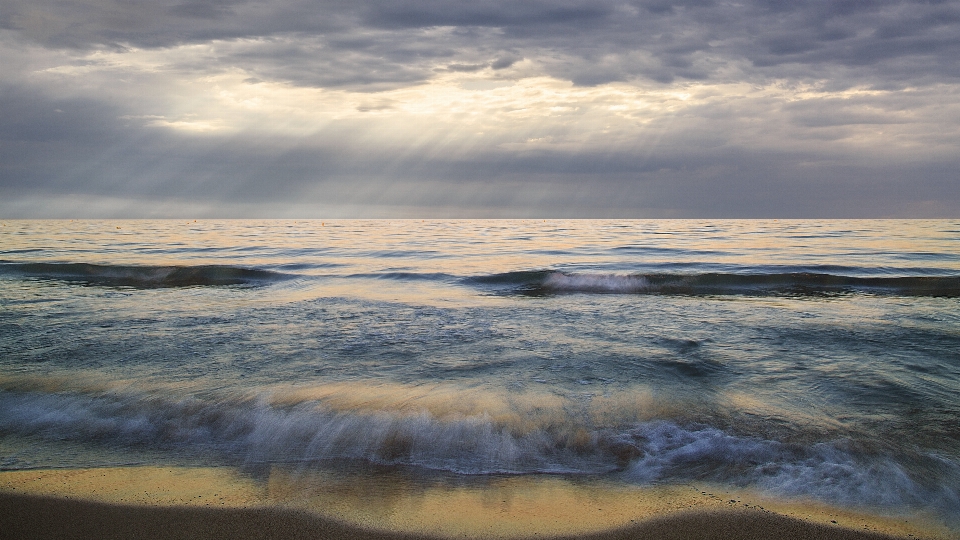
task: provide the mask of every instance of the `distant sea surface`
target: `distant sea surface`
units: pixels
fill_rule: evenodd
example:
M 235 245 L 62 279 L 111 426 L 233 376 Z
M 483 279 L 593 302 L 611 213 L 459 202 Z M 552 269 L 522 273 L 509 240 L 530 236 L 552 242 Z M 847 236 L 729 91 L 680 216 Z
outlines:
M 960 221 L 515 220 L 135 221 L 7 220 L 0 229 L 0 470 L 148 465 L 232 467 L 245 472 L 280 465 L 302 471 L 346 469 L 371 476 L 386 468 L 451 480 L 508 475 L 553 475 L 643 486 L 706 482 L 855 509 L 926 512 L 960 525 Z

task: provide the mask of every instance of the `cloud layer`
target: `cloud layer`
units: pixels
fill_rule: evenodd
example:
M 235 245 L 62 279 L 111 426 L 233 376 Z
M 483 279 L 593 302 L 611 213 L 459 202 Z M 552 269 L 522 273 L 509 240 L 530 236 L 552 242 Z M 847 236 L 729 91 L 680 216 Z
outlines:
M 689 1 L 539 0 L 254 1 L 0 0 L 0 214 L 8 216 L 181 215 L 240 216 L 592 216 L 805 217 L 960 216 L 960 1 Z

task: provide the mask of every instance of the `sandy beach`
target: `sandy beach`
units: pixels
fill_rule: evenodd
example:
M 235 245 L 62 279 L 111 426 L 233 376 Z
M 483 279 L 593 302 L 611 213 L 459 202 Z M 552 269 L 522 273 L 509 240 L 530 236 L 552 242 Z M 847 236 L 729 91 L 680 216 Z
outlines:
M 447 538 L 740 539 L 811 539 L 952 538 L 950 531 L 921 520 L 868 515 L 796 502 L 751 499 L 749 494 L 697 491 L 690 486 L 636 490 L 614 489 L 605 484 L 577 483 L 548 478 L 507 478 L 479 489 L 441 484 L 410 486 L 397 475 L 375 485 L 357 477 L 301 475 L 278 469 L 256 480 L 224 468 L 121 467 L 97 469 L 14 471 L 0 473 L 0 537 L 22 539 L 242 539 L 357 538 L 378 539 Z
M 135 538 L 168 540 L 181 539 L 317 539 L 411 539 L 432 537 L 407 533 L 375 531 L 345 524 L 300 511 L 266 508 L 243 508 L 220 509 L 189 507 L 155 507 L 113 504 L 58 498 L 0 493 L 0 536 L 12 539 L 126 539 Z M 797 539 L 879 540 L 897 537 L 872 532 L 825 526 L 775 514 L 746 510 L 692 511 L 646 520 L 635 525 L 614 530 L 566 537 L 600 540 L 629 539 L 701 539 L 752 540 L 768 538 Z

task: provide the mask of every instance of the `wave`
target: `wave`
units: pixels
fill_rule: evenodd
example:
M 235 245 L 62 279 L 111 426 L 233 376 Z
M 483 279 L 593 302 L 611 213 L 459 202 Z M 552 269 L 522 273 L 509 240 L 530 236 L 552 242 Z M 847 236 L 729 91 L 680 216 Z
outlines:
M 5 262 L 0 264 L 0 274 L 12 275 L 25 278 L 55 280 L 85 284 L 116 287 L 149 288 L 240 285 L 254 285 L 286 278 L 288 274 L 264 270 L 221 265 L 173 266 L 149 266 L 105 265 L 82 263 L 13 263 Z
M 572 273 L 549 270 L 511 272 L 467 278 L 464 283 L 489 287 L 503 291 L 534 296 L 567 293 L 648 294 L 675 295 L 763 295 L 808 296 L 859 293 L 910 296 L 960 297 L 960 276 L 855 277 L 825 273 L 801 272 L 767 273 L 700 273 L 688 274 L 654 273 L 644 274 Z
M 388 272 L 347 274 L 339 277 L 378 279 L 397 281 L 424 281 L 455 282 L 493 290 L 499 293 L 539 296 L 570 293 L 691 295 L 758 295 L 809 296 L 857 293 L 910 296 L 960 297 L 960 276 L 897 276 L 867 277 L 818 272 L 698 273 L 640 273 L 634 274 L 565 272 L 553 270 L 531 270 L 510 272 L 461 278 L 448 273 Z M 25 263 L 0 261 L 0 274 L 30 279 L 55 280 L 90 285 L 147 289 L 181 287 L 241 285 L 259 285 L 298 276 L 283 272 L 226 265 L 172 265 L 168 266 L 106 265 L 83 263 Z
M 842 504 L 936 509 L 947 515 L 960 516 L 960 463 L 929 454 L 911 455 L 902 464 L 892 457 L 845 442 L 787 443 L 734 433 L 713 426 L 660 419 L 634 422 L 620 427 L 596 428 L 585 422 L 558 423 L 550 420 L 517 430 L 486 413 L 444 417 L 421 411 L 335 409 L 321 400 L 279 404 L 262 395 L 241 399 L 173 398 L 157 394 L 14 391 L 0 390 L 0 434 L 40 437 L 53 440 L 167 451 L 178 456 L 202 456 L 242 464 L 286 463 L 306 467 L 345 460 L 417 467 L 469 475 L 549 473 L 554 474 L 613 474 L 640 485 L 698 481 L 722 482 L 792 496 L 811 497 Z

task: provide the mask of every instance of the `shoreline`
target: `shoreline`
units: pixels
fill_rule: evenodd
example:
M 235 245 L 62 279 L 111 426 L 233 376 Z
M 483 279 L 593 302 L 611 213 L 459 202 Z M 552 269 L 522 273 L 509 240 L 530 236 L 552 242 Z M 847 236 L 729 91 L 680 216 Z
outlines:
M 273 507 L 223 508 L 172 506 L 163 507 L 114 504 L 84 500 L 0 492 L 0 537 L 25 540 L 42 539 L 122 539 L 135 538 L 170 540 L 203 538 L 211 540 L 286 539 L 428 540 L 442 537 L 419 534 L 373 530 L 323 517 L 303 511 Z M 535 536 L 557 540 L 576 538 L 594 540 L 691 540 L 702 539 L 757 540 L 768 538 L 788 540 L 832 539 L 841 540 L 891 540 L 903 537 L 814 523 L 769 512 L 732 509 L 684 511 L 660 517 L 652 517 L 633 525 L 611 530 L 577 535 Z

